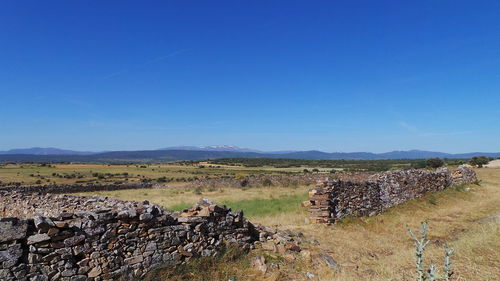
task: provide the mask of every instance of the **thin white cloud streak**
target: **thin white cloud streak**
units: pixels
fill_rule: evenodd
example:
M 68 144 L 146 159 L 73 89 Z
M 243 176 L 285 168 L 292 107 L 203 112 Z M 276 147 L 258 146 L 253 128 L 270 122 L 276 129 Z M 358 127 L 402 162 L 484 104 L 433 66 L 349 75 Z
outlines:
M 434 132 L 426 132 L 419 129 L 417 127 L 407 123 L 408 122 L 400 121 L 399 120 L 398 125 L 403 128 L 409 132 L 421 137 L 428 137 L 443 136 L 447 136 L 464 135 L 473 133 L 473 131 L 464 131 L 444 132 L 438 132 L 440 133 Z
M 134 69 L 136 69 L 149 65 L 155 64 L 167 59 L 170 58 L 174 57 L 188 51 L 188 49 L 181 49 L 172 52 L 164 56 L 157 57 L 150 60 L 134 67 L 122 69 L 122 70 L 112 73 L 104 77 L 102 77 L 106 80 L 121 75 L 130 71 Z

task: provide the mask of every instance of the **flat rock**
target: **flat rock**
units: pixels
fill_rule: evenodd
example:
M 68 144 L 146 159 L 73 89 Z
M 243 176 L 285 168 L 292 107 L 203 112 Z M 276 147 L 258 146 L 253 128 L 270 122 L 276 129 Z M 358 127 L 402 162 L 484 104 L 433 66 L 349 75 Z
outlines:
M 68 238 L 64 240 L 64 244 L 68 247 L 72 247 L 77 245 L 85 241 L 85 236 L 83 235 L 78 235 L 80 236 L 75 236 Z
M 48 241 L 51 239 L 49 235 L 45 233 L 43 234 L 36 234 L 28 237 L 27 242 L 28 246 L 29 245 L 46 241 Z

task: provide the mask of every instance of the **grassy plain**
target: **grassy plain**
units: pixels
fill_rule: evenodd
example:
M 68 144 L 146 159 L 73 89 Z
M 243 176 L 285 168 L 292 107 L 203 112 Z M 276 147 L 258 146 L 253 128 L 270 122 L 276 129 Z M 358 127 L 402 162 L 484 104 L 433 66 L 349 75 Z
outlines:
M 312 258 L 297 255 L 292 261 L 278 254 L 259 251 L 254 251 L 247 255 L 236 254 L 232 251 L 218 261 L 201 260 L 173 271 L 168 269 L 156 271 L 152 280 L 248 280 L 306 280 L 305 273 L 310 272 L 316 276 L 311 280 L 414 280 L 414 245 L 407 233 L 407 226 L 415 231 L 423 220 L 430 223 L 429 237 L 432 241 L 426 252 L 426 264 L 433 263 L 441 269 L 443 254 L 443 242 L 456 249 L 453 280 L 500 280 L 499 270 L 500 266 L 500 168 L 476 169 L 482 185 L 472 185 L 465 188 L 453 188 L 405 203 L 376 216 L 365 218 L 348 218 L 332 226 L 307 224 L 307 209 L 300 207 L 300 202 L 307 199 L 308 186 L 288 187 L 217 188 L 201 190 L 196 188 L 176 187 L 176 181 L 169 189 L 153 189 L 125 190 L 91 193 L 129 200 L 147 200 L 177 210 L 190 206 L 202 197 L 209 198 L 217 203 L 244 210 L 245 214 L 251 221 L 272 227 L 301 231 L 311 241 L 317 240 L 320 244 L 306 243 L 302 245 L 304 251 L 311 253 Z M 59 177 L 52 174 L 81 174 L 83 180 L 108 181 L 124 180 L 139 181 L 144 178 L 156 179 L 163 176 L 174 178 L 235 176 L 240 173 L 250 174 L 265 173 L 299 172 L 302 167 L 285 168 L 267 167 L 246 167 L 230 165 L 211 166 L 210 162 L 185 165 L 174 164 L 144 165 L 56 164 L 46 167 L 39 164 L 5 165 L 0 166 L 0 180 L 4 182 L 13 181 L 23 181 L 27 184 L 44 176 L 56 183 L 73 183 L 79 179 Z M 280 270 L 272 270 L 265 275 L 250 266 L 252 258 L 258 254 L 265 255 L 267 260 L 280 265 Z M 317 256 L 321 253 L 330 254 L 340 265 L 340 271 L 330 270 Z M 104 178 L 94 177 L 95 173 L 109 175 Z
M 135 183 L 143 181 L 158 182 L 169 185 L 182 185 L 183 182 L 187 182 L 202 178 L 234 177 L 239 174 L 252 175 L 314 172 L 329 173 L 333 170 L 338 171 L 376 171 L 414 167 L 420 167 L 419 165 L 425 165 L 425 161 L 419 160 L 313 160 L 257 158 L 253 159 L 237 159 L 224 159 L 196 162 L 149 164 L 71 164 L 24 163 L 20 164 L 8 163 L 0 163 L 0 185 L 25 185 L 72 184 L 105 183 Z M 460 163 L 460 160 L 453 160 L 453 163 Z
M 444 243 L 456 248 L 453 280 L 500 280 L 500 194 L 500 168 L 484 168 L 477 171 L 482 184 L 449 189 L 439 193 L 430 194 L 422 198 L 405 203 L 377 216 L 361 218 L 348 218 L 332 226 L 310 224 L 306 222 L 307 209 L 299 207 L 299 202 L 307 198 L 307 187 L 267 187 L 246 189 L 230 188 L 200 193 L 195 190 L 172 189 L 168 190 L 142 190 L 102 192 L 96 194 L 118 197 L 122 199 L 149 200 L 169 208 L 181 209 L 195 202 L 202 196 L 237 209 L 241 208 L 252 221 L 273 227 L 303 232 L 307 238 L 317 240 L 319 245 L 304 243 L 303 248 L 311 253 L 312 259 L 297 255 L 294 261 L 287 261 L 278 254 L 255 251 L 250 255 L 230 258 L 224 257 L 222 262 L 210 262 L 206 261 L 184 267 L 178 273 L 167 270 L 155 272 L 155 278 L 174 280 L 227 280 L 234 277 L 238 280 L 306 280 L 305 272 L 315 273 L 313 280 L 414 280 L 414 244 L 407 232 L 407 227 L 417 231 L 421 221 L 428 221 L 430 225 L 429 236 L 432 242 L 426 251 L 426 264 L 435 263 L 440 271 L 442 264 Z M 269 261 L 279 263 L 280 269 L 264 274 L 250 267 L 251 259 L 258 254 L 264 254 Z M 320 253 L 328 253 L 340 264 L 341 271 L 331 270 L 316 257 Z
M 288 187 L 263 187 L 243 189 L 241 188 L 222 188 L 211 191 L 200 191 L 194 188 L 147 189 L 134 190 L 104 191 L 92 192 L 93 195 L 107 196 L 125 200 L 133 200 L 137 201 L 148 200 L 153 203 L 161 205 L 169 209 L 180 210 L 192 206 L 202 197 L 208 198 L 219 204 L 230 206 L 231 208 L 244 210 L 246 216 L 253 218 L 257 218 L 276 215 L 280 213 L 299 212 L 303 211 L 300 206 L 300 202 L 307 200 L 308 193 L 308 188 L 303 186 L 298 188 Z M 89 193 L 77 193 L 77 195 L 89 195 Z
M 203 163 L 177 164 L 132 164 L 128 165 L 118 164 L 28 164 L 0 164 L 0 184 L 17 183 L 22 185 L 47 184 L 55 184 L 118 183 L 136 183 L 142 181 L 156 181 L 160 178 L 165 178 L 170 185 L 190 181 L 197 178 L 234 177 L 238 174 L 273 174 L 287 172 L 292 172 L 298 169 L 286 168 L 260 167 L 226 166 L 214 165 Z

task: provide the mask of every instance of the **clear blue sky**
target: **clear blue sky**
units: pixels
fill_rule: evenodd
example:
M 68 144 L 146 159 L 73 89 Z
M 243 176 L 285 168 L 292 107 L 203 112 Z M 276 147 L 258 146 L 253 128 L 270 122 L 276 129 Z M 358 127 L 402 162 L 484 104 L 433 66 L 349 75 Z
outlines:
M 500 151 L 500 1 L 399 1 L 123 1 L 28 1 L 6 0 L 0 2 L 0 150 L 22 147 L 47 146 L 83 150 L 153 149 L 175 145 L 198 145 L 229 144 L 265 150 L 288 149 L 317 149 L 325 151 L 381 151 L 419 149 L 449 152 Z

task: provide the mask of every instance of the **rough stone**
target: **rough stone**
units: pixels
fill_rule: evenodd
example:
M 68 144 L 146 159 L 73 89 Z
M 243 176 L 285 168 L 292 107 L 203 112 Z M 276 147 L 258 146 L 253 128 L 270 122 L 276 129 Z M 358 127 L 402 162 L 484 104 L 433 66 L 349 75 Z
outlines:
M 52 238 L 49 235 L 44 233 L 45 234 L 36 234 L 28 237 L 27 240 L 27 244 L 29 245 L 46 241 L 48 241 Z
M 309 191 L 310 221 L 316 223 L 332 223 L 339 219 L 350 216 L 372 216 L 382 212 L 387 209 L 412 199 L 421 197 L 428 193 L 442 190 L 458 183 L 470 183 L 476 180 L 475 171 L 462 166 L 450 173 L 447 168 L 441 168 L 434 171 L 412 169 L 392 171 L 375 174 L 361 179 L 339 179 L 319 181 L 316 187 Z
M 64 240 L 64 244 L 68 247 L 72 247 L 84 242 L 85 240 L 85 236 L 83 235 L 79 235 L 77 236 L 73 236 Z
M 101 267 L 95 267 L 89 272 L 88 272 L 87 276 L 91 278 L 94 278 L 98 276 L 102 273 Z
M 203 200 L 203 206 L 197 205 L 180 213 L 175 213 L 155 205 L 124 201 L 103 197 L 87 197 L 0 190 L 0 204 L 18 207 L 0 209 L 2 215 L 34 219 L 23 220 L 18 218 L 0 220 L 0 227 L 3 239 L 0 243 L 0 268 L 6 277 L 0 280 L 57 280 L 72 281 L 89 280 L 100 281 L 116 279 L 130 280 L 141 278 L 154 267 L 160 265 L 174 265 L 188 261 L 193 257 L 204 256 L 208 257 L 215 256 L 222 251 L 225 245 L 224 241 L 237 244 L 244 249 L 250 249 L 260 236 L 258 232 L 266 232 L 262 237 L 268 237 L 272 235 L 264 229 L 253 225 L 244 218 L 242 212 L 233 212 L 227 207 L 218 206 L 207 200 Z M 28 263 L 23 263 L 23 256 L 25 255 Z M 11 272 L 10 268 L 16 268 L 15 274 Z
M 337 262 L 330 256 L 326 254 L 322 253 L 318 255 L 320 256 L 320 257 L 325 263 L 328 267 L 335 270 L 339 270 L 339 267 Z
M 26 238 L 26 233 L 28 228 L 28 224 L 26 220 L 22 220 L 15 218 L 2 218 L 0 221 L 0 243 L 5 242 L 22 239 Z
M 256 256 L 254 260 L 252 262 L 252 266 L 256 269 L 264 273 L 266 273 L 268 269 L 268 267 L 266 264 L 265 258 L 262 256 Z

